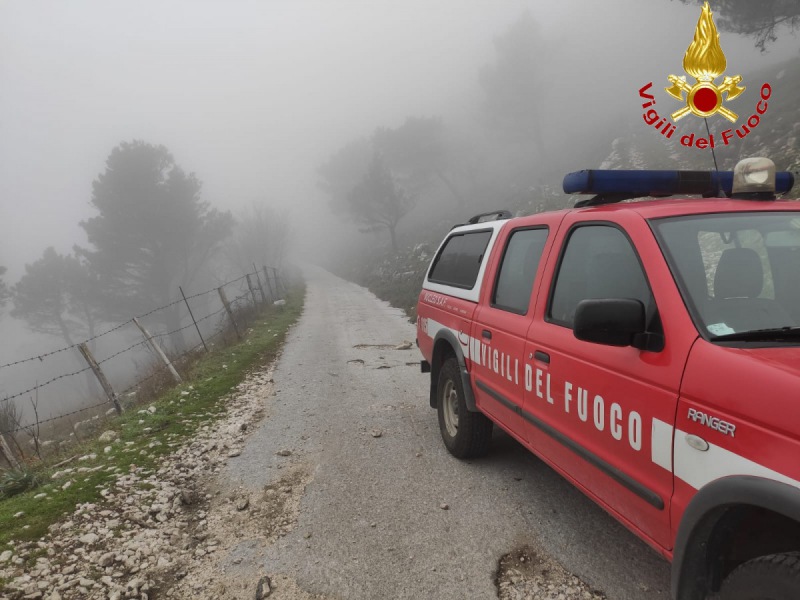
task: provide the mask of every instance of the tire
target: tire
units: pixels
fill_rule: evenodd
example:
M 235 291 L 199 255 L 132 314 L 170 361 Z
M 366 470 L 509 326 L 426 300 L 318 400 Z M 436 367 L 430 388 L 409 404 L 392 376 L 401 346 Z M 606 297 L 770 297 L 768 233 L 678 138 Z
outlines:
M 800 597 L 800 551 L 791 553 L 767 555 L 756 558 L 739 565 L 723 582 L 720 591 L 719 600 L 795 600 Z
M 493 424 L 483 413 L 467 411 L 460 370 L 457 360 L 452 357 L 446 360 L 441 368 L 437 385 L 437 410 L 441 436 L 448 451 L 454 456 L 461 459 L 473 458 L 486 455 L 489 448 Z

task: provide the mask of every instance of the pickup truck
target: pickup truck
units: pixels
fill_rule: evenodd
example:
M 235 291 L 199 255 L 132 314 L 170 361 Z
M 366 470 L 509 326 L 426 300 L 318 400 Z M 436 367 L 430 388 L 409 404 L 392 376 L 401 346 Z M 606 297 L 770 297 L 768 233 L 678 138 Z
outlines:
M 581 171 L 565 176 L 564 192 L 596 194 L 570 209 L 513 218 L 505 211 L 480 215 L 448 232 L 429 266 L 418 301 L 417 342 L 423 356 L 422 371 L 430 373 L 430 406 L 436 409 L 442 438 L 451 455 L 472 458 L 486 454 L 496 425 L 557 471 L 672 563 L 672 597 L 679 600 L 700 600 L 713 595 L 724 600 L 800 599 L 800 202 L 775 199 L 792 187 L 793 177 L 765 159 L 745 159 L 732 172 L 664 171 Z M 643 195 L 659 199 L 630 200 Z

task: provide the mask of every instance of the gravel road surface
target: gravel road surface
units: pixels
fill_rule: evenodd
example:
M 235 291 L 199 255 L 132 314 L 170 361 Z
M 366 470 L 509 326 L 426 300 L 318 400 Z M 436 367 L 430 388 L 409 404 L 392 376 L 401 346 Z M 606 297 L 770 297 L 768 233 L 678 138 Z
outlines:
M 565 598 L 592 598 L 597 592 L 611 599 L 667 599 L 669 586 L 669 565 L 543 463 L 501 432 L 495 431 L 490 457 L 465 463 L 450 456 L 441 443 L 435 411 L 428 406 L 428 375 L 420 374 L 418 348 L 399 350 L 394 347 L 415 338 L 415 329 L 402 314 L 360 287 L 315 268 L 308 268 L 306 308 L 273 372 L 275 394 L 266 400 L 266 415 L 239 455 L 229 460 L 220 478 L 225 486 L 255 495 L 280 489 L 284 479 L 293 483 L 283 491 L 298 494 L 291 523 L 265 546 L 252 540 L 253 522 L 219 565 L 229 576 L 255 586 L 261 573 L 271 577 L 273 598 L 410 598 L 457 599 L 498 597 L 498 584 L 504 597 L 556 597 L 566 585 Z M 532 568 L 506 569 L 526 560 Z M 500 559 L 505 566 L 498 582 Z

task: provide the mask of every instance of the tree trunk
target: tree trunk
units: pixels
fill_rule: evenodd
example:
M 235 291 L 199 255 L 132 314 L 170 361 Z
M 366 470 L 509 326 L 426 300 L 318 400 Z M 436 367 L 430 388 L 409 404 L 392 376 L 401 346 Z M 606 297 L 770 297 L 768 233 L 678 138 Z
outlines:
M 396 236 L 396 226 L 392 225 L 386 225 L 389 230 L 391 238 L 391 244 L 393 252 L 396 255 L 398 252 L 398 246 Z

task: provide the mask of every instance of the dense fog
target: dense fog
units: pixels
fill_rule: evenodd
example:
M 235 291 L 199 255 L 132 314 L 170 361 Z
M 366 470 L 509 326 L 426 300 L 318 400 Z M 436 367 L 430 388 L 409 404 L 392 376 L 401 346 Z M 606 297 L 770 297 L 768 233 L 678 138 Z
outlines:
M 502 207 L 521 212 L 566 206 L 558 190 L 563 172 L 601 166 L 667 168 L 676 152 L 643 122 L 639 88 L 651 81 L 664 115 L 681 107 L 664 93 L 669 74 L 685 75 L 681 63 L 701 13 L 699 3 L 664 0 L 607 2 L 515 0 L 298 1 L 28 2 L 11 0 L 0 4 L 0 264 L 8 298 L 2 310 L 0 364 L 65 346 L 179 297 L 178 284 L 197 292 L 242 274 L 254 264 L 280 267 L 298 258 L 343 271 L 366 254 L 401 251 L 437 239 L 441 230 L 475 213 Z M 790 27 L 777 29 L 777 39 L 758 49 L 757 38 L 719 28 L 729 74 L 742 74 L 749 93 L 729 105 L 749 116 L 761 83 L 770 76 L 776 100 L 797 88 L 795 70 L 799 44 Z M 19 283 L 37 261 L 50 278 L 73 272 L 78 291 L 63 291 L 64 307 L 43 306 L 47 319 L 31 310 L 48 290 Z M 168 272 L 145 281 L 142 267 L 131 267 L 132 255 L 150 253 L 137 227 L 153 236 L 163 227 L 158 245 L 176 243 Z M 0 398 L 57 373 L 42 366 L 40 372 L 0 373 Z M 399 212 L 389 217 L 371 214 L 370 202 L 382 184 L 398 194 Z M 114 199 L 134 189 L 140 213 L 114 213 Z M 697 168 L 711 168 L 709 154 L 687 148 L 682 156 Z M 173 197 L 192 218 L 159 213 Z M 162 332 L 187 317 L 177 313 L 151 325 Z M 140 175 L 152 171 L 163 177 L 147 189 Z M 77 380 L 57 400 L 85 393 Z M 130 254 L 113 257 L 128 234 Z

